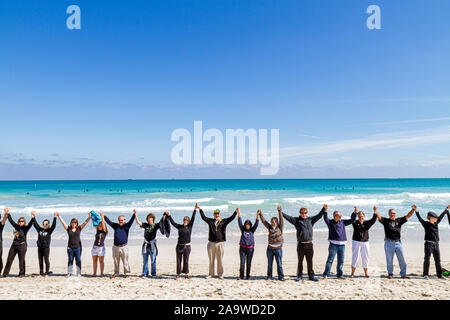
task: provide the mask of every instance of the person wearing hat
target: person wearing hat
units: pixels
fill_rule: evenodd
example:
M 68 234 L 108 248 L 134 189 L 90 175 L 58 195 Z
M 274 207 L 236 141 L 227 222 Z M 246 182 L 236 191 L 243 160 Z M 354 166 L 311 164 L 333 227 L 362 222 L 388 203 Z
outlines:
M 228 225 L 237 215 L 237 211 L 235 211 L 230 217 L 222 219 L 221 214 L 219 209 L 214 209 L 214 218 L 209 218 L 205 216 L 203 210 L 198 206 L 201 218 L 208 224 L 209 230 L 207 249 L 209 260 L 209 274 L 206 278 L 210 278 L 214 277 L 215 268 L 215 262 L 217 259 L 217 272 L 219 279 L 223 279 L 223 266 L 224 244 L 226 240 L 226 229 Z
M 440 261 L 439 238 L 439 234 L 438 225 L 444 217 L 444 216 L 448 214 L 450 208 L 450 204 L 443 213 L 439 216 L 433 211 L 428 212 L 427 217 L 428 221 L 426 221 L 421 217 L 416 207 L 415 211 L 418 219 L 422 225 L 425 230 L 425 239 L 424 247 L 425 253 L 423 267 L 423 277 L 427 279 L 429 278 L 430 257 L 432 253 L 435 263 L 437 277 L 441 279 L 445 279 L 442 275 L 442 269 Z
M 383 224 L 385 233 L 385 240 L 384 247 L 385 251 L 388 275 L 387 278 L 392 280 L 393 276 L 393 263 L 394 255 L 396 255 L 399 263 L 400 269 L 400 274 L 402 279 L 406 279 L 410 278 L 406 274 L 407 266 L 406 262 L 404 258 L 403 249 L 401 239 L 401 228 L 404 223 L 412 216 L 416 209 L 416 205 L 413 205 L 411 211 L 407 215 L 400 218 L 396 218 L 396 212 L 394 209 L 390 209 L 388 213 L 390 218 L 381 217 L 376 208 L 374 212 L 377 216 L 380 223 Z

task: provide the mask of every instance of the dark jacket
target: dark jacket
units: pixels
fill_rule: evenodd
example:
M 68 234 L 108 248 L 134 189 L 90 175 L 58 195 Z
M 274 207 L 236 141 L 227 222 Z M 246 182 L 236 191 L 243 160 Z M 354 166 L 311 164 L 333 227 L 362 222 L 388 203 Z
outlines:
M 205 216 L 202 209 L 200 209 L 200 214 L 202 219 L 208 224 L 209 228 L 209 233 L 208 240 L 212 242 L 222 242 L 226 241 L 226 229 L 228 224 L 236 217 L 237 213 L 236 210 L 230 217 L 222 219 L 216 225 L 215 221 L 216 222 L 214 218 L 209 218 Z
M 417 217 L 420 222 L 424 228 L 425 230 L 425 235 L 424 240 L 427 241 L 432 241 L 436 242 L 440 240 L 439 238 L 439 234 L 438 225 L 444 217 L 448 212 L 446 209 L 438 218 L 437 223 L 433 224 L 428 221 L 423 220 L 420 215 L 419 212 L 416 212 Z
M 292 217 L 282 212 L 283 217 L 289 222 L 294 225 L 296 229 L 297 241 L 298 243 L 311 242 L 313 239 L 313 226 L 317 221 L 321 219 L 324 214 L 327 214 L 323 207 L 322 209 L 317 215 L 303 219 L 301 216 L 297 217 Z
M 171 224 L 177 229 L 178 229 L 178 239 L 177 243 L 183 245 L 191 242 L 191 235 L 194 222 L 196 213 L 196 210 L 194 210 L 191 218 L 189 224 L 185 226 L 184 224 L 178 224 L 173 220 L 171 214 L 168 218 Z
M 240 246 L 247 247 L 245 248 L 250 248 L 254 247 L 255 242 L 254 239 L 254 233 L 256 230 L 258 226 L 259 221 L 257 218 L 252 226 L 252 224 L 250 220 L 246 220 L 243 226 L 241 218 L 239 216 L 238 220 L 238 224 L 241 231 Z M 248 230 L 244 227 L 247 222 L 250 223 L 250 229 Z
M 51 239 L 51 235 L 54 230 L 56 226 L 56 217 L 54 217 L 52 224 L 49 228 L 45 229 L 38 224 L 36 220 L 34 220 L 33 224 L 38 233 L 37 246 L 40 248 L 48 248 L 50 247 Z
M 12 243 L 14 245 L 26 244 L 26 240 L 27 233 L 33 224 L 35 219 L 36 218 L 32 218 L 27 225 L 21 226 L 20 226 L 12 219 L 11 215 L 8 215 L 8 219 L 9 221 L 12 225 L 15 230 L 14 233 L 14 239 Z
M 124 245 L 128 243 L 128 238 L 129 230 L 135 218 L 135 214 L 133 212 L 133 214 L 129 221 L 122 226 L 121 226 L 117 223 L 109 221 L 111 220 L 106 216 L 104 217 L 107 224 L 111 226 L 114 230 L 114 245 L 118 246 L 119 245 Z
M 327 225 L 329 230 L 328 239 L 328 240 L 341 241 L 346 241 L 347 239 L 345 230 L 345 226 L 347 226 L 351 224 L 355 221 L 356 217 L 356 213 L 354 212 L 353 212 L 350 219 L 342 219 L 337 222 L 333 219 L 329 221 L 327 214 L 324 215 L 324 220 Z
M 284 242 L 283 235 L 284 220 L 281 212 L 279 212 L 279 220 L 278 224 L 276 228 L 273 228 L 271 224 L 267 222 L 262 213 L 260 214 L 261 220 L 264 225 L 268 230 L 269 231 L 268 238 L 268 244 L 275 245 L 280 244 L 280 245 Z
M 353 234 L 352 240 L 362 242 L 368 242 L 369 238 L 369 230 L 377 220 L 377 216 L 378 215 L 374 214 L 371 220 L 366 220 L 362 223 L 358 220 L 355 221 L 352 225 L 354 229 Z

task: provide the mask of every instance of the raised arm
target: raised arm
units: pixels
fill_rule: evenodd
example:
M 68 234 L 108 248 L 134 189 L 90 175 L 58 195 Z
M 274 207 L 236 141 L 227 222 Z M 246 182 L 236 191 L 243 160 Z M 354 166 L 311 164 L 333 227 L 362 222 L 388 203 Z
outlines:
M 444 217 L 448 212 L 449 207 L 450 209 L 450 204 L 441 214 L 438 218 L 437 223 L 439 224 Z
M 28 224 L 25 227 L 25 229 L 28 231 L 33 225 L 35 221 L 35 211 L 32 211 L 31 214 L 32 217 Z
M 279 227 L 282 231 L 283 230 L 284 224 L 284 220 L 282 212 L 282 209 L 280 205 L 278 205 L 277 208 L 279 216 Z
M 191 217 L 189 224 L 191 226 L 193 226 L 195 219 L 196 214 L 196 210 L 194 208 L 194 210 Z
M 104 213 L 100 213 L 101 219 L 102 219 L 100 223 L 101 227 L 102 225 L 102 229 L 106 234 L 107 232 L 107 227 L 106 225 Z
M 51 227 L 50 228 L 50 232 L 53 232 L 55 230 L 56 226 L 57 219 L 56 218 L 56 213 L 54 213 L 54 216 Z
M 261 210 L 259 210 L 259 215 L 263 224 L 266 228 L 270 229 L 271 226 L 270 225 L 266 220 Z
M 324 214 L 327 214 L 327 204 L 324 204 L 320 212 L 316 215 L 312 217 L 311 216 L 311 221 L 312 225 L 313 225 L 322 218 Z
M 80 225 L 80 230 L 81 228 L 82 230 L 91 219 L 92 215 L 89 211 L 89 215 L 88 217 L 83 224 Z
M 133 214 L 129 221 L 124 225 L 129 228 L 130 228 L 133 223 L 135 219 L 135 217 L 137 218 L 136 210 L 134 208 L 133 213 Z
M 405 216 L 406 220 L 408 220 L 414 213 L 417 209 L 417 206 L 416 205 L 412 205 L 412 208 L 409 213 Z
M 59 219 L 65 230 L 66 229 L 67 231 L 68 227 L 66 223 L 65 223 L 59 212 L 56 212 L 57 216 Z
M 377 215 L 374 213 L 372 218 L 368 221 L 367 220 L 366 225 L 367 229 L 371 228 L 376 221 L 377 221 Z
M 347 226 L 353 223 L 356 219 L 358 210 L 356 206 L 355 206 L 350 219 L 344 219 L 343 222 L 345 226 Z
M 257 213 L 257 216 L 253 225 L 251 229 L 249 230 L 254 233 L 256 230 L 259 224 L 259 216 Z
M 200 214 L 200 215 L 202 219 L 203 220 L 208 223 L 210 219 L 205 216 L 203 210 L 199 207 L 196 205 L 198 207 Z
M 36 219 L 33 220 L 33 225 L 38 232 L 39 232 L 43 230 L 45 229 L 39 225 Z
M 168 217 L 169 222 L 177 229 L 179 229 L 183 227 L 183 225 L 176 223 L 171 216 L 170 212 L 168 211 L 165 212 Z M 195 210 L 194 213 L 195 215 Z
M 243 226 L 240 214 L 240 210 L 239 208 L 235 210 L 238 212 L 238 225 L 240 230 L 243 231 L 244 231 L 244 226 Z
M 11 215 L 8 214 L 8 220 L 15 229 L 19 228 L 18 227 L 18 224 L 12 219 Z
M 4 226 L 8 217 L 9 212 L 9 208 L 6 208 L 5 206 L 4 211 L 5 212 L 3 218 L 1 222 L 2 225 Z
M 235 218 L 237 214 L 237 213 L 236 209 L 233 214 L 229 217 L 222 219 L 223 223 L 226 225 L 230 223 Z
M 139 219 L 138 218 L 138 214 L 137 216 L 136 210 L 133 211 L 134 217 L 135 219 L 137 224 L 141 227 L 142 227 L 142 221 L 141 223 Z
M 382 219 L 382 218 L 377 209 L 379 208 L 376 206 L 374 206 L 373 211 L 374 209 L 374 213 L 377 217 L 378 221 L 380 221 L 381 223 Z
M 282 216 L 290 223 L 294 225 L 295 225 L 295 221 L 294 217 L 291 216 L 282 212 Z
M 425 223 L 425 222 L 422 218 L 419 213 L 419 211 L 417 211 L 415 212 L 417 217 L 419 221 L 422 225 L 423 227 Z
M 327 213 L 324 213 L 323 217 L 324 221 L 325 222 L 328 227 L 329 225 L 329 219 Z

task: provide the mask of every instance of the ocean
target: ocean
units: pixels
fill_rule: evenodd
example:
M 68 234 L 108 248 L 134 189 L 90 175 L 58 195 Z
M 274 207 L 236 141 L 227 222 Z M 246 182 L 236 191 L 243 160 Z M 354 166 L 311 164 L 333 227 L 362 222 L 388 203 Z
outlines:
M 257 210 L 261 209 L 267 218 L 277 215 L 276 206 L 281 204 L 285 213 L 297 216 L 300 207 L 307 207 L 310 215 L 318 213 L 324 203 L 328 204 L 329 217 L 334 210 L 341 211 L 344 218 L 350 216 L 354 206 L 366 212 L 366 218 L 371 218 L 374 205 L 378 206 L 381 214 L 386 217 L 388 209 L 395 208 L 399 216 L 403 216 L 409 211 L 412 204 L 416 204 L 424 218 L 427 212 L 432 210 L 440 214 L 450 202 L 450 179 L 271 179 L 233 180 L 112 180 L 62 181 L 0 181 L 0 208 L 9 207 L 12 217 L 16 220 L 23 215 L 29 221 L 31 211 L 35 209 L 37 218 L 40 225 L 45 218 L 52 219 L 55 211 L 59 211 L 67 223 L 74 216 L 82 223 L 87 217 L 89 211 L 104 212 L 111 220 L 116 221 L 119 215 L 125 215 L 126 219 L 130 218 L 133 209 L 137 209 L 140 220 L 144 221 L 147 214 L 151 212 L 156 214 L 158 221 L 165 210 L 169 210 L 176 222 L 181 223 L 183 215 L 191 215 L 197 201 L 207 216 L 212 216 L 212 211 L 217 208 L 221 210 L 223 217 L 231 215 L 237 207 L 241 208 L 242 219 L 255 219 Z M 193 231 L 193 238 L 207 238 L 207 227 L 198 214 Z M 417 232 L 418 240 L 423 240 L 422 227 L 414 215 L 402 229 Z M 130 232 L 130 239 L 141 240 L 144 232 L 135 223 Z M 445 217 L 440 226 L 441 237 L 450 238 L 449 221 Z M 67 235 L 59 221 L 52 239 L 66 239 Z M 237 218 L 229 225 L 228 236 L 238 236 Z M 82 239 L 93 239 L 95 231 L 91 226 L 82 231 Z M 315 233 L 326 233 L 326 227 L 322 219 L 314 227 Z M 3 233 L 5 238 L 12 238 L 12 227 L 7 221 Z M 285 233 L 290 234 L 296 233 L 294 227 L 286 222 Z M 373 228 L 376 232 L 382 233 L 381 224 L 376 223 Z M 36 239 L 36 233 L 33 228 L 29 234 L 28 239 Z M 267 234 L 265 228 L 259 227 L 257 234 Z

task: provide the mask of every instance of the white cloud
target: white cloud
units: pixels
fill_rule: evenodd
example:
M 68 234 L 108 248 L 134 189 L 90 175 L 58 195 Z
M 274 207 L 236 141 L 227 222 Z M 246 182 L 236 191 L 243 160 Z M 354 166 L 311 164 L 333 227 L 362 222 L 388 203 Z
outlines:
M 414 131 L 373 135 L 363 138 L 346 140 L 303 146 L 288 147 L 280 149 L 280 158 L 282 159 L 295 157 L 302 158 L 347 152 L 362 150 L 371 148 L 380 150 L 387 149 L 413 147 L 424 145 L 448 143 L 450 140 L 450 127 L 446 126 L 431 130 Z

